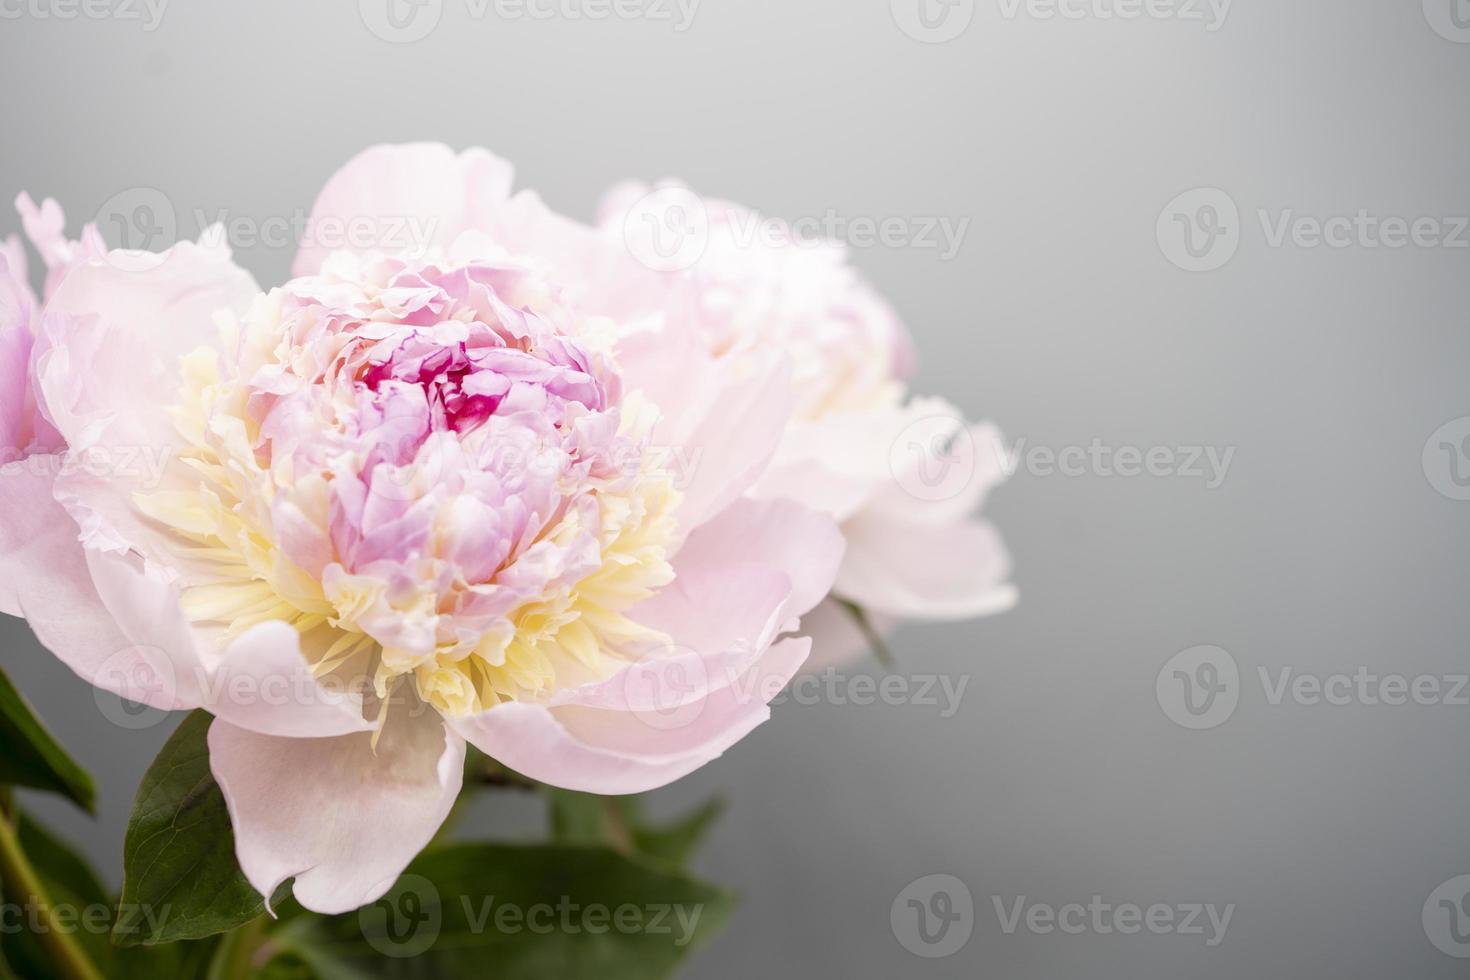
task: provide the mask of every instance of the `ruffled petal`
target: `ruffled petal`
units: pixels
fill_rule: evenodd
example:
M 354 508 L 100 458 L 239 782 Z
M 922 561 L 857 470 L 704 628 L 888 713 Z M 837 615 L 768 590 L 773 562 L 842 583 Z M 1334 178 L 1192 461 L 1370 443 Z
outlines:
M 254 626 L 227 646 L 217 660 L 204 659 L 209 678 L 203 706 L 218 718 L 240 728 L 260 734 L 290 738 L 321 738 L 370 731 L 376 726 L 364 717 L 361 692 L 327 685 L 314 676 L 302 652 L 299 633 L 286 622 L 270 621 Z
M 260 623 L 229 643 L 194 626 L 183 613 L 177 588 L 134 555 L 87 549 L 87 563 L 101 599 L 135 649 L 148 654 L 157 683 L 169 689 L 175 703 L 202 707 L 233 725 L 261 734 L 295 738 L 336 736 L 371 730 L 374 726 L 363 717 L 361 692 L 329 688 L 315 678 L 301 649 L 299 633 L 287 623 L 276 621 Z
M 989 523 L 974 521 L 946 524 L 895 521 L 876 514 L 863 514 L 843 525 L 849 547 L 833 592 L 871 611 L 902 617 L 933 619 L 963 619 L 1006 611 L 1016 603 L 1017 591 L 1008 581 L 1011 560 L 999 535 Z
M 212 771 L 224 794 L 235 830 L 237 858 L 248 880 L 263 896 L 272 896 L 282 882 L 294 878 L 294 896 L 306 908 L 322 914 L 343 914 L 374 902 L 390 889 L 410 861 L 429 843 L 448 815 L 461 789 L 466 745 L 431 712 L 390 722 L 375 748 L 371 734 L 299 739 L 260 735 L 216 719 L 208 736 Z
M 441 143 L 374 146 L 357 155 L 331 177 L 316 200 L 292 273 L 297 277 L 316 274 L 331 251 L 374 251 L 389 254 L 414 254 L 430 248 L 448 248 L 465 231 L 488 229 L 509 197 L 514 175 L 513 166 L 482 149 L 471 149 L 459 154 Z
M 19 458 L 32 441 L 30 421 L 32 414 L 28 409 L 28 367 L 33 338 L 28 327 L 13 321 L 7 322 L 4 300 L 4 273 L 0 270 L 0 454 L 0 463 L 8 463 Z
M 770 716 L 769 701 L 780 693 L 805 660 L 811 645 L 805 638 L 780 641 L 736 681 L 700 701 L 666 710 L 616 711 L 574 706 L 555 708 L 529 703 L 506 703 L 476 717 L 450 722 L 456 730 L 488 755 L 524 775 L 566 789 L 608 795 L 643 793 L 677 780 L 718 757 Z
M 51 494 L 52 478 L 45 467 L 58 464 L 55 457 L 31 457 L 0 479 L 4 505 L 0 510 L 0 610 L 25 617 L 40 642 L 87 683 L 162 711 L 195 707 L 198 702 L 180 695 L 165 653 L 134 640 L 124 632 L 97 589 L 76 523 Z
M 164 448 L 178 440 L 164 409 L 178 390 L 178 359 L 187 352 L 218 344 L 217 312 L 243 313 L 259 291 L 252 277 L 230 260 L 229 250 L 222 246 L 203 246 L 185 242 L 161 254 L 119 251 L 71 270 L 45 308 L 36 370 L 45 410 L 74 451 L 95 446 Z
M 743 370 L 712 371 L 701 391 L 687 392 L 683 398 L 670 398 L 657 406 L 666 421 L 655 430 L 655 444 L 673 448 L 686 481 L 679 517 L 681 529 L 686 533 L 715 517 L 756 483 L 774 455 L 791 414 L 793 401 L 789 363 L 783 358 L 753 358 Z
M 26 234 L 41 257 L 46 270 L 44 296 L 51 297 L 70 271 L 83 262 L 103 257 L 107 250 L 101 235 L 94 224 L 83 226 L 80 239 L 75 241 L 67 239 L 65 233 L 65 215 L 57 201 L 47 198 L 38 207 L 28 194 L 22 193 L 16 199 L 15 206 L 21 217 Z
M 718 582 L 727 571 L 744 564 L 757 564 L 783 573 L 790 583 L 790 592 L 780 611 L 788 621 L 803 615 L 815 607 L 830 591 L 844 554 L 844 539 L 831 517 L 787 500 L 765 501 L 742 499 L 734 503 L 694 531 L 678 554 L 674 566 L 681 576 L 699 574 Z

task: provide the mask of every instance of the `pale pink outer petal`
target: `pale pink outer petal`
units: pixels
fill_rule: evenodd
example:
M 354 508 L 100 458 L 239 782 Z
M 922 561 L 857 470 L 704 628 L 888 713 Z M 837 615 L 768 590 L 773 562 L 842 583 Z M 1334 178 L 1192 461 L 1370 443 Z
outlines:
M 25 617 L 42 643 L 89 684 L 166 711 L 202 707 L 241 726 L 273 734 L 321 736 L 368 730 L 357 695 L 324 689 L 311 675 L 295 630 L 283 623 L 265 623 L 254 628 L 207 662 L 201 661 L 199 646 L 206 641 L 183 616 L 176 589 L 131 554 L 84 548 L 75 519 L 53 498 L 51 470 L 62 464 L 54 457 L 35 456 L 0 471 L 0 612 Z
M 21 452 L 27 449 L 30 442 L 30 415 L 27 396 L 30 354 L 34 338 L 26 324 L 6 317 L 4 296 L 0 294 L 0 452 L 5 453 L 0 463 L 8 463 L 18 458 Z M 4 290 L 4 282 L 0 281 L 0 291 Z M 5 274 L 0 270 L 1 280 Z
M 934 524 L 948 524 L 968 518 L 983 506 L 991 490 L 1005 482 L 1013 471 L 1015 463 L 1000 431 L 991 423 L 982 423 L 966 426 L 956 409 L 954 415 L 926 413 L 923 418 L 948 420 L 955 442 L 953 465 L 969 466 L 965 481 L 954 496 L 936 500 L 921 499 L 908 489 L 915 485 L 918 454 L 900 454 L 910 465 L 892 471 L 866 506 L 866 511 L 897 520 Z M 924 400 L 931 405 L 945 406 L 941 400 Z
M 451 721 L 453 727 L 484 752 L 522 774 L 561 788 L 606 795 L 622 795 L 648 791 L 673 782 L 715 759 L 770 717 L 768 702 L 782 690 L 804 661 L 810 649 L 810 640 L 801 638 L 779 641 L 741 677 L 689 709 L 664 712 L 613 711 L 582 707 L 553 708 L 529 703 L 506 703 L 476 717 Z
M 265 735 L 288 737 L 328 737 L 373 730 L 374 725 L 364 719 L 360 693 L 326 689 L 313 675 L 301 650 L 299 633 L 287 623 L 276 621 L 260 623 L 220 649 L 220 638 L 197 629 L 183 614 L 177 589 L 133 555 L 87 550 L 87 561 L 99 594 L 128 639 L 150 657 L 160 684 L 171 687 L 176 701 L 203 708 L 233 725 Z
M 694 569 L 685 564 L 678 581 L 638 607 L 633 618 L 673 638 L 669 647 L 645 652 L 645 657 L 607 679 L 557 693 L 547 702 L 553 706 L 571 705 L 635 711 L 661 710 L 693 704 L 740 678 L 765 652 L 786 623 L 785 607 L 792 593 L 790 579 L 783 573 L 755 564 L 725 564 L 717 569 Z
M 68 240 L 65 234 L 65 215 L 59 203 L 48 197 L 38 207 L 27 193 L 21 192 L 14 203 L 21 217 L 26 234 L 41 257 L 47 271 L 44 287 L 44 296 L 49 299 L 72 269 L 89 260 L 101 258 L 108 250 L 96 225 L 88 224 L 83 227 L 78 241 Z
M 1017 602 L 1017 590 L 1007 582 L 1011 561 L 1000 537 L 990 524 L 976 520 L 947 524 L 894 521 L 881 515 L 862 514 L 843 525 L 849 548 L 833 592 L 871 611 L 902 617 L 930 619 L 963 619 L 1006 611 Z
M 764 653 L 779 634 L 797 628 L 798 619 L 828 594 L 843 553 L 843 540 L 830 519 L 792 503 L 741 500 L 692 535 L 674 559 L 675 581 L 632 611 L 632 618 L 670 637 L 671 648 L 654 651 L 608 679 L 563 691 L 548 701 L 553 708 L 566 705 L 639 711 L 662 710 L 691 704 L 737 681 Z
M 216 719 L 208 735 L 212 771 L 225 796 L 235 833 L 237 858 L 251 886 L 269 899 L 283 881 L 294 878 L 294 895 L 305 908 L 323 914 L 343 914 L 374 902 L 390 889 L 410 861 L 429 843 L 447 817 L 462 787 L 465 741 L 445 728 L 436 713 L 429 712 L 390 721 L 375 749 L 371 733 L 327 738 L 292 739 L 256 734 Z
M 231 261 L 228 249 L 184 242 L 161 254 L 117 251 L 73 269 L 46 305 L 42 324 L 44 349 L 37 359 L 38 382 L 47 413 L 73 450 L 96 445 L 161 448 L 177 440 L 164 408 L 177 392 L 178 358 L 203 346 L 219 346 L 216 312 L 244 313 L 259 291 L 250 275 Z
M 712 519 L 746 492 L 761 476 L 776 450 L 793 408 L 789 364 L 781 358 L 755 360 L 743 376 L 732 372 L 717 372 L 699 405 L 662 403 L 658 407 L 666 420 L 696 420 L 686 433 L 679 433 L 679 422 L 655 429 L 655 444 L 677 450 L 679 465 L 687 470 L 679 516 L 680 529 L 686 533 Z
M 319 738 L 371 731 L 376 725 L 364 717 L 361 692 L 326 687 L 314 676 L 301 649 L 299 632 L 286 622 L 272 621 L 257 624 L 228 645 L 217 659 L 203 655 L 208 682 L 202 705 L 218 718 L 240 728 L 267 735 L 291 738 Z
M 675 568 L 681 575 L 701 569 L 719 576 L 721 570 L 740 563 L 760 564 L 784 573 L 790 582 L 791 591 L 781 611 L 788 620 L 803 616 L 826 596 L 836 578 L 844 551 L 844 539 L 829 516 L 788 500 L 770 501 L 743 499 L 735 502 L 693 532 L 675 558 Z
M 0 478 L 4 504 L 0 511 L 0 610 L 25 617 L 41 643 L 86 682 L 166 711 L 193 707 L 197 702 L 179 698 L 174 685 L 139 685 L 136 680 L 154 675 L 158 654 L 142 648 L 124 632 L 96 589 L 75 521 L 50 494 L 51 476 L 43 468 L 44 458 L 31 457 L 36 469 L 17 470 Z
M 19 284 L 31 306 L 36 306 L 36 297 L 29 287 L 28 264 L 25 246 L 18 235 L 13 234 L 0 240 L 0 259 L 6 263 L 11 277 Z
M 714 758 L 769 717 L 768 705 L 807 657 L 809 641 L 772 641 L 827 594 L 842 556 L 842 540 L 830 518 L 791 503 L 741 500 L 692 534 L 674 560 L 675 582 L 633 610 L 632 617 L 670 636 L 674 649 L 632 665 L 610 679 L 566 692 L 544 705 L 517 703 L 500 705 L 476 717 L 450 722 L 472 743 L 510 767 L 553 785 L 595 793 L 639 793 L 678 779 Z
M 514 175 L 513 166 L 478 147 L 459 154 L 441 143 L 373 146 L 354 157 L 330 178 L 316 200 L 293 269 L 293 276 L 315 275 L 331 251 L 374 251 L 390 254 L 411 254 L 427 247 L 449 248 L 462 232 L 489 228 L 509 197 Z M 349 233 L 354 224 L 365 232 L 356 236 Z

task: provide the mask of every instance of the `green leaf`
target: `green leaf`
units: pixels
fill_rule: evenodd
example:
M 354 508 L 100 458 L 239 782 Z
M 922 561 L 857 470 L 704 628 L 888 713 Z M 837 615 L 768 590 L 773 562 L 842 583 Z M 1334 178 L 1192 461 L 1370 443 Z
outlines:
M 14 817 L 16 837 L 45 894 L 57 925 L 71 933 L 87 958 L 107 976 L 112 976 L 112 950 L 107 938 L 112 919 L 112 902 L 90 866 L 66 844 L 50 835 L 37 821 L 18 810 Z M 28 978 L 47 978 L 55 975 L 52 957 L 37 937 L 36 926 L 47 927 L 43 913 L 30 901 L 16 893 L 6 899 L 10 917 L 0 938 L 6 960 L 18 975 Z
M 327 980 L 299 955 L 294 953 L 287 953 L 273 958 L 263 967 L 253 974 L 251 980 Z
M 386 898 L 356 914 L 329 919 L 300 919 L 272 938 L 311 965 L 322 980 L 354 980 L 358 977 L 480 979 L 491 974 L 498 980 L 644 980 L 670 976 L 688 955 L 727 923 L 736 901 L 729 893 L 667 867 L 602 848 L 559 845 L 464 844 L 421 855 Z
M 0 670 L 0 744 L 5 747 L 0 756 L 0 785 L 20 786 L 57 793 L 70 799 L 89 812 L 95 812 L 95 790 L 92 778 L 60 746 L 40 722 L 4 672 Z
M 203 980 L 212 943 L 180 943 L 166 946 L 117 949 L 110 942 L 115 904 L 89 864 L 66 843 L 51 835 L 38 821 L 23 813 L 16 813 L 17 838 L 45 893 L 67 927 L 72 928 L 85 955 L 110 980 L 155 980 L 159 977 Z M 20 919 L 21 930 L 0 936 L 0 980 L 13 980 L 18 975 L 30 980 L 45 980 L 56 975 L 52 960 L 29 930 L 30 918 Z M 13 964 L 14 972 L 7 973 L 6 958 Z
M 654 823 L 644 818 L 641 797 L 604 797 L 551 788 L 548 792 L 552 837 L 555 842 L 569 844 L 611 845 L 616 849 L 630 848 L 639 854 L 677 867 L 686 865 L 724 810 L 723 800 L 713 800 L 689 815 L 667 824 Z
M 187 717 L 156 758 L 142 781 L 126 834 L 124 846 L 124 889 L 112 941 L 121 946 L 146 945 L 207 937 L 233 929 L 261 915 L 265 903 L 242 875 L 236 860 L 234 836 L 223 795 L 210 772 L 207 739 L 211 717 L 198 710 Z
M 598 845 L 608 843 L 610 836 L 607 815 L 607 807 L 603 797 L 555 788 L 547 788 L 552 841 L 564 844 Z
M 690 861 L 725 808 L 724 800 L 714 799 L 692 813 L 669 824 L 654 825 L 638 820 L 630 820 L 634 843 L 640 853 L 675 866 L 683 866 Z

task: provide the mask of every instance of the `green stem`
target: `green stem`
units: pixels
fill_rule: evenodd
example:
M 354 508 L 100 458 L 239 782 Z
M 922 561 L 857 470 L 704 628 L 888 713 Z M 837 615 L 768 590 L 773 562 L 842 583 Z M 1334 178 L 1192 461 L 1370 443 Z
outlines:
M 256 971 L 255 955 L 261 948 L 266 936 L 267 916 L 260 916 L 223 936 L 211 962 L 207 980 L 246 980 Z
M 43 918 L 42 928 L 36 933 L 36 938 L 49 954 L 58 973 L 66 980 L 104 980 L 103 976 L 90 961 L 77 943 L 74 934 L 61 928 L 37 874 L 24 855 L 11 820 L 8 816 L 0 819 L 0 876 L 19 901 L 36 904 Z
M 619 799 L 605 796 L 600 798 L 603 805 L 606 828 L 610 846 L 620 854 L 628 855 L 634 852 L 634 841 Z
M 847 611 L 882 666 L 889 671 L 894 669 L 896 661 L 886 642 L 873 624 L 865 609 L 853 602 L 838 599 L 838 604 Z

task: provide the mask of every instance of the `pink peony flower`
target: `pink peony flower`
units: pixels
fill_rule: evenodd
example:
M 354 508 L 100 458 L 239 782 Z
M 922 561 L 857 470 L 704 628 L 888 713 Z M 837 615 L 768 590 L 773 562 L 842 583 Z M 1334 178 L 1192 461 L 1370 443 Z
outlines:
M 840 522 L 847 550 L 832 596 L 863 607 L 883 629 L 902 619 L 956 620 L 1005 611 L 1016 603 L 1008 552 L 992 524 L 973 516 L 1007 471 L 1000 433 L 991 424 L 968 426 L 959 410 L 943 399 L 910 397 L 908 383 L 914 361 L 910 335 L 888 304 L 858 275 L 841 245 L 800 239 L 794 230 L 726 201 L 702 200 L 673 183 L 675 215 L 640 213 L 653 188 L 627 183 L 606 194 L 596 228 L 556 215 L 529 191 L 511 195 L 511 168 L 480 149 L 458 154 L 439 144 L 372 147 L 349 162 L 327 184 L 312 215 L 315 222 L 426 220 L 437 232 L 429 247 L 442 250 L 467 231 L 481 233 L 569 285 L 581 306 L 609 317 L 617 335 L 611 340 L 627 382 L 659 405 L 679 406 L 700 395 L 683 363 L 710 362 L 706 370 L 740 372 L 777 352 L 790 359 L 792 412 L 770 464 L 748 490 L 755 499 L 797 501 Z M 847 611 L 828 601 L 803 623 L 818 642 L 808 667 L 850 658 L 867 645 Z M 639 247 L 637 219 L 673 224 L 670 216 L 692 224 L 698 247 L 666 271 Z M 323 252 L 305 248 L 297 260 L 298 275 L 318 269 Z
M 829 514 L 841 524 L 847 550 L 832 596 L 860 606 L 884 628 L 901 619 L 956 620 L 1002 612 L 1016 603 L 1008 553 L 992 524 L 972 516 L 1007 473 L 1000 432 L 989 424 L 967 426 L 959 409 L 942 399 L 909 397 L 908 379 L 913 367 L 912 338 L 893 310 L 856 272 L 841 244 L 802 238 L 792 227 L 726 201 L 698 198 L 672 182 L 658 188 L 673 206 L 698 213 L 699 248 L 684 268 L 660 274 L 667 296 L 648 298 L 677 312 L 677 323 L 723 361 L 780 349 L 792 358 L 796 410 L 771 466 L 750 493 L 758 499 L 791 499 Z M 818 640 L 809 668 L 841 661 L 867 645 L 848 614 L 827 602 L 804 625 Z M 629 182 L 605 195 L 598 218 L 605 240 L 622 237 L 636 245 L 636 220 L 656 189 Z
M 478 207 L 504 204 L 510 172 L 487 154 L 447 155 L 421 148 L 327 187 L 317 213 L 373 199 L 393 209 L 433 198 L 440 231 L 428 255 L 303 254 L 296 279 L 263 295 L 223 248 L 183 243 L 161 255 L 120 252 L 82 259 L 54 249 L 59 274 L 38 320 L 19 299 L 2 307 L 4 323 L 35 343 L 6 342 L 0 369 L 34 380 L 35 415 L 54 428 L 59 465 L 6 473 L 0 531 L 5 611 L 25 615 L 42 642 L 88 682 L 162 709 L 209 709 L 211 766 L 230 808 L 242 870 L 264 896 L 292 877 L 296 898 L 315 912 L 342 913 L 378 899 L 440 826 L 459 792 L 467 741 L 516 771 L 560 787 L 606 794 L 641 793 L 708 763 L 769 716 L 768 704 L 805 660 L 811 641 L 787 636 L 831 588 L 843 545 L 830 517 L 792 502 L 746 497 L 775 453 L 793 404 L 788 358 L 776 353 L 731 362 L 671 343 L 657 400 L 634 379 L 648 368 L 614 342 L 625 328 L 578 305 L 586 290 L 562 285 L 481 231 Z M 24 407 L 9 399 L 0 431 L 25 435 Z

